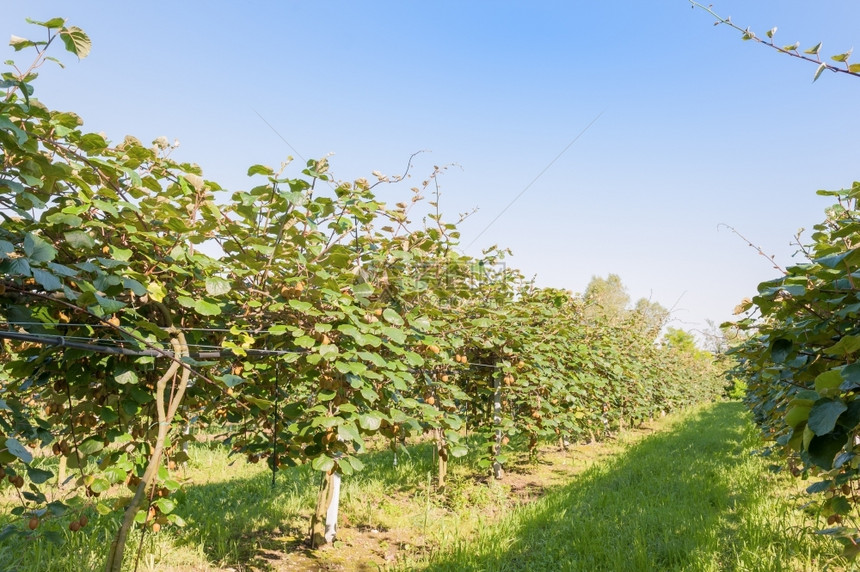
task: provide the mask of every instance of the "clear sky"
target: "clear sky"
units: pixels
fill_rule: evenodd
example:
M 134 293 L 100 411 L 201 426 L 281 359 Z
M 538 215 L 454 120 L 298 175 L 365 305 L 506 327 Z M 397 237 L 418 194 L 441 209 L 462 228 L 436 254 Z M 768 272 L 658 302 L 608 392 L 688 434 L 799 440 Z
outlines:
M 814 191 L 850 186 L 857 176 L 860 79 L 826 73 L 813 85 L 815 67 L 746 41 L 684 0 L 624 1 L 404 1 L 88 2 L 0 0 L 0 37 L 37 35 L 40 31 L 23 20 L 62 17 L 87 31 L 94 43 L 91 56 L 80 62 L 63 54 L 67 69 L 43 68 L 35 94 L 50 107 L 78 112 L 90 131 L 103 131 L 116 141 L 131 133 L 145 142 L 161 135 L 182 141 L 176 157 L 201 164 L 207 177 L 230 189 L 247 188 L 246 167 L 257 162 L 276 166 L 293 152 L 281 136 L 305 159 L 332 153 L 332 171 L 339 180 L 402 171 L 412 152 L 429 150 L 417 158 L 412 172 L 419 182 L 436 165 L 456 164 L 442 178 L 442 209 L 448 218 L 478 208 L 461 226 L 468 255 L 495 243 L 514 250 L 510 263 L 542 285 L 582 291 L 593 275 L 620 274 L 633 299 L 646 296 L 674 309 L 675 326 L 696 330 L 709 318 L 719 322 L 762 281 L 777 276 L 768 262 L 720 224 L 731 225 L 784 265 L 792 263 L 794 233 L 820 221 L 828 201 Z M 860 40 L 860 4 L 853 1 L 715 0 L 714 10 L 760 35 L 777 25 L 776 42 L 809 47 L 822 40 L 825 56 L 844 52 Z M 488 225 L 599 114 L 600 118 L 488 229 Z M 382 198 L 393 203 L 408 195 L 408 186 L 380 187 Z M 3 59 L 29 60 L 7 48 Z

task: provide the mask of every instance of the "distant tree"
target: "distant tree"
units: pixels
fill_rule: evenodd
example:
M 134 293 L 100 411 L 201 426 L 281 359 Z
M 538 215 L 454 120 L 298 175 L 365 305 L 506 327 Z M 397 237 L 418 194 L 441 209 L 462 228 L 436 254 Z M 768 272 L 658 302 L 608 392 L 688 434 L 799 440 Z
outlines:
M 625 287 L 617 274 L 609 274 L 606 279 L 594 275 L 586 288 L 583 297 L 586 303 L 586 315 L 592 318 L 602 316 L 611 322 L 616 322 L 623 318 L 627 310 L 630 298 Z
M 633 315 L 646 333 L 656 339 L 665 324 L 670 314 L 668 310 L 660 304 L 644 298 L 640 298 L 636 303 L 633 310 Z
M 691 333 L 679 328 L 669 327 L 663 337 L 663 345 L 668 348 L 696 357 L 703 357 L 707 354 L 697 346 L 695 337 Z

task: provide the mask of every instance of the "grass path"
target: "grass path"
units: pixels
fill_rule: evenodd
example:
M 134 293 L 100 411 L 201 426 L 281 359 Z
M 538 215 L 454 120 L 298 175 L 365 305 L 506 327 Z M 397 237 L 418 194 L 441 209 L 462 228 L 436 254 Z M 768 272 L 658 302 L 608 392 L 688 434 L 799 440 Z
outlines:
M 616 571 L 687 570 L 705 571 L 718 570 L 837 570 L 846 564 L 830 556 L 837 551 L 823 539 L 803 530 L 816 524 L 797 511 L 786 493 L 799 485 L 789 477 L 768 472 L 766 460 L 751 453 L 760 443 L 741 403 L 717 403 L 684 417 L 669 430 L 647 437 L 613 459 L 595 466 L 569 484 L 514 512 L 470 541 L 462 541 L 425 562 L 410 562 L 405 569 L 513 571 L 606 570 Z

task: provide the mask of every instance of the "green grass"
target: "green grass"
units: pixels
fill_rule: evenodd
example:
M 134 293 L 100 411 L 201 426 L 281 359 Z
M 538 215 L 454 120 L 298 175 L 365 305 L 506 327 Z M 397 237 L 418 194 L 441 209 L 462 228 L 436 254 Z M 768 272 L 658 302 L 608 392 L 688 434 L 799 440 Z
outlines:
M 840 569 L 844 562 L 831 556 L 839 550 L 825 539 L 809 534 L 815 523 L 796 509 L 788 491 L 797 490 L 798 483 L 787 476 L 769 473 L 766 461 L 752 452 L 761 444 L 740 403 L 718 403 L 686 416 L 670 430 L 652 435 L 610 461 L 596 465 L 572 483 L 517 511 L 469 541 L 461 541 L 427 560 L 409 562 L 404 569 L 509 571 L 610 570 L 693 570 L 697 571 L 740 570 L 772 571 Z
M 524 455 L 502 483 L 478 479 L 468 458 L 451 464 L 447 492 L 442 496 L 432 490 L 433 453 L 429 443 L 415 444 L 394 469 L 392 453 L 385 448 L 365 454 L 366 471 L 344 480 L 341 501 L 341 530 L 337 546 L 311 554 L 303 545 L 318 488 L 318 475 L 307 466 L 279 471 L 274 488 L 266 466 L 228 457 L 225 448 L 200 444 L 191 448 L 189 464 L 177 475 L 190 481 L 178 495 L 178 513 L 188 522 L 185 528 L 166 527 L 157 534 L 134 532 L 127 548 L 128 570 L 141 542 L 140 571 L 270 570 L 373 569 L 380 563 L 405 570 L 807 570 L 844 569 L 846 563 L 832 556 L 839 548 L 808 532 L 825 525 L 798 510 L 792 495 L 806 485 L 786 475 L 769 473 L 767 460 L 751 453 L 761 444 L 741 404 L 721 403 L 662 420 L 659 432 L 638 441 L 573 447 L 569 454 L 547 451 L 552 463 L 526 464 Z M 24 536 L 0 541 L 0 570 L 35 571 L 101 570 L 107 546 L 118 525 L 118 515 L 99 517 L 89 508 L 90 523 L 83 532 L 72 534 L 59 519 L 42 523 L 40 530 L 55 530 L 67 540 L 60 545 Z M 538 483 L 549 492 L 539 500 L 520 507 L 517 497 L 529 483 Z M 0 526 L 12 519 L 10 497 L 0 494 Z

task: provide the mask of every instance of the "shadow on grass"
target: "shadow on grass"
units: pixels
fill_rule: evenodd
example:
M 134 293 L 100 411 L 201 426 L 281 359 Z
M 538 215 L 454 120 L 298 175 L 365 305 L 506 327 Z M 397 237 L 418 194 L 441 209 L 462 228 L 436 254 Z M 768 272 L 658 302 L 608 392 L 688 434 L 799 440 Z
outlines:
M 555 490 L 539 501 L 516 512 L 514 516 L 490 528 L 474 542 L 464 542 L 432 559 L 426 570 L 648 570 L 701 569 L 709 559 L 715 569 L 722 569 L 720 548 L 732 518 L 729 514 L 744 507 L 751 495 L 736 482 L 738 466 L 749 461 L 749 448 L 755 441 L 754 432 L 739 403 L 719 403 L 692 416 L 669 431 L 648 437 L 617 457 L 590 469 L 571 484 Z
M 271 471 L 263 471 L 222 481 L 188 486 L 183 490 L 177 511 L 186 521 L 186 526 L 177 532 L 178 543 L 185 546 L 200 547 L 209 561 L 226 565 L 239 565 L 267 569 L 272 561 L 279 560 L 286 554 L 299 554 L 314 561 L 318 560 L 318 552 L 309 549 L 307 542 L 311 517 L 319 488 L 320 473 L 306 465 L 278 470 L 273 487 Z M 360 493 L 371 486 L 380 491 L 413 491 L 426 484 L 428 472 L 434 469 L 433 449 L 431 443 L 420 443 L 409 447 L 409 454 L 398 454 L 398 466 L 394 468 L 394 453 L 389 450 L 372 451 L 361 455 L 366 468 L 361 472 L 344 479 L 342 497 Z M 212 470 L 218 470 L 224 465 L 215 462 Z M 363 527 L 363 522 L 351 522 L 353 526 Z M 246 463 L 243 458 L 236 463 Z

